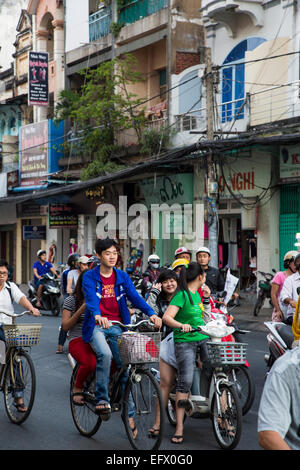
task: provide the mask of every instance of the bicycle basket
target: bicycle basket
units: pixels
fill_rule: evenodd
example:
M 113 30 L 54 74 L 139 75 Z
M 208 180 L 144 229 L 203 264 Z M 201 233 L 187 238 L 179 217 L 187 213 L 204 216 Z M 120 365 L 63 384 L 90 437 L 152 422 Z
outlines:
M 40 336 L 40 332 L 43 324 L 22 324 L 20 325 L 3 325 L 4 334 L 7 347 L 12 346 L 31 346 L 39 344 Z
M 160 344 L 161 340 L 161 332 L 146 332 L 144 333 L 140 332 L 125 332 L 118 337 L 118 345 L 121 358 L 123 364 L 140 363 L 144 363 L 157 362 L 159 357 Z
M 207 342 L 207 347 L 209 360 L 212 366 L 225 365 L 240 365 L 245 364 L 246 360 L 247 344 L 245 343 L 227 342 Z

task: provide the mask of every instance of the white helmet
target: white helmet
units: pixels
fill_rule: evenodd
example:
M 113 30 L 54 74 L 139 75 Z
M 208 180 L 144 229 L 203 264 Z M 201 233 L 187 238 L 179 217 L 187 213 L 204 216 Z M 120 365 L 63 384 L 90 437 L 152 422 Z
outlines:
M 39 257 L 43 254 L 46 254 L 46 251 L 45 250 L 41 250 L 41 249 L 37 251 L 37 257 Z
M 289 251 L 285 254 L 284 259 L 284 261 L 289 260 L 291 260 L 295 258 L 299 253 L 298 251 Z
M 177 258 L 175 257 L 184 253 L 186 253 L 190 255 L 190 256 L 192 255 L 190 249 L 189 251 L 186 247 L 182 246 L 178 248 L 177 248 L 175 252 L 174 257 Z
M 211 255 L 209 248 L 208 248 L 204 246 L 200 247 L 199 247 L 196 252 L 196 255 L 201 252 L 204 252 L 207 253 L 210 257 Z
M 148 258 L 148 263 L 151 262 L 158 262 L 159 264 L 160 260 L 159 256 L 155 254 L 151 254 Z

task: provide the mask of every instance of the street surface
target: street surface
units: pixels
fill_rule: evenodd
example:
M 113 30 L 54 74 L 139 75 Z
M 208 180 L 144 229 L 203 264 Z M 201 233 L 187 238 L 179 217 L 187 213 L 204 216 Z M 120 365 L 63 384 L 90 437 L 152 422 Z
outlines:
M 91 438 L 86 438 L 80 435 L 73 424 L 69 402 L 69 386 L 71 370 L 66 353 L 61 355 L 55 354 L 61 317 L 44 316 L 35 319 L 27 316 L 19 320 L 20 323 L 24 322 L 28 323 L 35 322 L 43 324 L 40 344 L 32 348 L 32 356 L 35 365 L 37 381 L 37 388 L 34 406 L 30 416 L 25 423 L 19 426 L 12 424 L 5 413 L 3 398 L 0 398 L 0 450 L 7 450 L 131 450 L 119 413 L 114 413 L 108 423 L 103 423 L 96 435 Z M 260 450 L 257 440 L 257 413 L 264 380 L 265 369 L 264 354 L 268 351 L 265 332 L 251 332 L 244 337 L 249 346 L 248 357 L 255 380 L 256 386 L 256 397 L 252 408 L 243 419 L 243 430 L 241 439 L 237 449 L 242 450 Z M 166 417 L 165 437 L 159 450 L 172 451 L 203 450 L 220 450 L 215 440 L 210 420 L 204 419 L 187 418 L 185 422 L 184 437 L 184 444 L 176 446 L 169 441 L 175 430 L 168 422 Z M 16 306 L 16 312 L 21 312 L 20 306 Z M 65 351 L 68 351 L 66 342 Z

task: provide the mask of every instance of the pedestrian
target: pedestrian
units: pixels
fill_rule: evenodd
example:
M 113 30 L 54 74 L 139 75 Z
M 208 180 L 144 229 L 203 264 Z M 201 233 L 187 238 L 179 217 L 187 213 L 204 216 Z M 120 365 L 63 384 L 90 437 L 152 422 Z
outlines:
M 211 255 L 210 251 L 207 247 L 201 246 L 196 252 L 196 257 L 197 261 L 205 272 L 206 276 L 206 284 L 209 288 L 212 294 L 224 291 L 225 283 L 223 276 L 220 271 L 220 270 L 209 265 L 211 259 Z

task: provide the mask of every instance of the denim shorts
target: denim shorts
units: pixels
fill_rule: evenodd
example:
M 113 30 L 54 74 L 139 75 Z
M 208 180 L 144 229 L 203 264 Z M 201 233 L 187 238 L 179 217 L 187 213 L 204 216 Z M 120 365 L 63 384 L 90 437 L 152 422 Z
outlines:
M 194 366 L 196 358 L 197 350 L 200 349 L 200 357 L 202 362 L 205 363 L 208 357 L 207 352 L 206 343 L 207 339 L 201 341 L 189 342 L 181 342 L 175 343 L 175 352 L 177 364 L 177 380 L 176 391 L 182 393 L 189 393 L 192 385 L 194 373 Z

